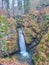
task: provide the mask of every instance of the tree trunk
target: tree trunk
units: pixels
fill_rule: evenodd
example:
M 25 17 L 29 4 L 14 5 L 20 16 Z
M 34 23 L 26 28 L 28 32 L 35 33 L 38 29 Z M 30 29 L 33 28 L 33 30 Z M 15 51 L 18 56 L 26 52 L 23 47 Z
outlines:
M 15 17 L 14 9 L 14 5 L 15 1 L 14 0 L 12 1 L 13 9 L 13 17 Z
M 2 1 L 2 10 L 3 8 L 3 0 Z

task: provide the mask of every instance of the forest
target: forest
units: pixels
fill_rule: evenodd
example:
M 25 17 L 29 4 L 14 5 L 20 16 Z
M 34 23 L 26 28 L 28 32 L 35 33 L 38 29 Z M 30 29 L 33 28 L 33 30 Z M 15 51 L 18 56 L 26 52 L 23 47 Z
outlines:
M 49 0 L 0 0 L 0 65 L 49 65 Z

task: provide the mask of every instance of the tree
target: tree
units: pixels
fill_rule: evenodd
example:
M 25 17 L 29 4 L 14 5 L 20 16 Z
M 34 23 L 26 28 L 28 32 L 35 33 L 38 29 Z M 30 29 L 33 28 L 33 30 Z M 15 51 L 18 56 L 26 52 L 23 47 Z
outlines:
M 5 0 L 6 4 L 7 13 L 8 17 L 10 17 L 9 10 L 10 9 L 9 4 L 9 0 Z
M 24 0 L 22 0 L 22 13 L 24 13 Z
M 16 1 L 12 0 L 12 5 L 13 11 L 13 15 L 15 18 L 14 7 L 15 2 Z
M 44 29 L 46 24 L 47 24 L 46 19 L 46 12 L 44 11 L 44 7 L 45 7 L 43 3 L 42 2 L 41 0 L 40 3 L 38 10 L 39 8 L 39 13 L 37 17 L 37 22 L 40 26 L 40 29 L 43 30 Z
M 3 8 L 3 0 L 2 1 L 2 10 Z
M 24 7 L 25 13 L 28 13 L 30 6 L 29 8 L 30 4 L 30 0 L 24 0 Z

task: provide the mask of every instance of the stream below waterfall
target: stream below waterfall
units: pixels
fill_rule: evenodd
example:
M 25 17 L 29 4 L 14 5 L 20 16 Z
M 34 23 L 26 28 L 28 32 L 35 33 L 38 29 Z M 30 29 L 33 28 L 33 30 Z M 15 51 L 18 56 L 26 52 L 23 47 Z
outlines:
M 27 65 L 34 65 L 34 63 L 32 63 L 32 59 L 29 52 L 27 50 L 24 37 L 23 32 L 23 31 L 20 27 L 18 30 L 19 41 L 20 53 L 19 55 L 20 57 L 19 56 L 20 60 L 25 61 L 29 64 Z

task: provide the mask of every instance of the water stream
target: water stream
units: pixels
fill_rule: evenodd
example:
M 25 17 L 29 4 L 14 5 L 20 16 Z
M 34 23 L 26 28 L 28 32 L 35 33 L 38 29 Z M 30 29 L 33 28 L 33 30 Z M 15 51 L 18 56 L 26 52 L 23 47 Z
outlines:
M 18 31 L 19 36 L 19 40 L 20 52 L 22 56 L 29 56 L 29 53 L 28 53 L 26 48 L 25 41 L 22 31 L 23 30 L 19 28 Z

